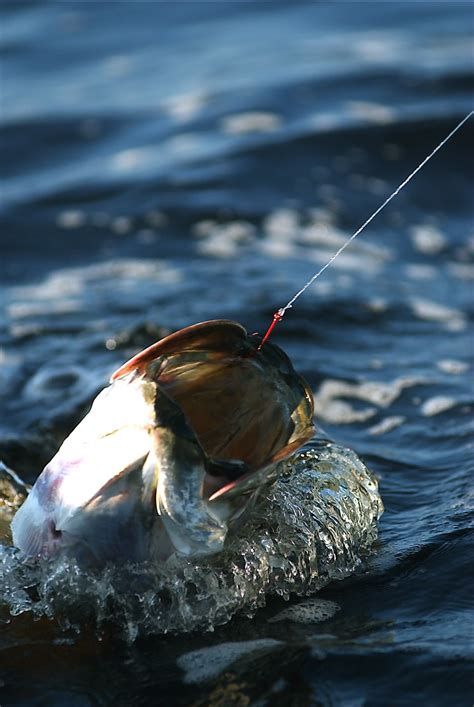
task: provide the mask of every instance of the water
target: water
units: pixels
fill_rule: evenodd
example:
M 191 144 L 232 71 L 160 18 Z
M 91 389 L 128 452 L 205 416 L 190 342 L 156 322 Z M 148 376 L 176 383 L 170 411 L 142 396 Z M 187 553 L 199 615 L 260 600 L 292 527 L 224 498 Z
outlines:
M 227 539 L 224 552 L 210 559 L 190 560 L 174 554 L 168 561 L 132 564 L 124 568 L 109 567 L 95 572 L 83 570 L 73 562 L 60 559 L 47 563 L 23 563 L 6 538 L 0 556 L 2 563 L 0 574 L 4 602 L 14 616 L 28 611 L 32 616 L 52 617 L 63 626 L 80 632 L 86 620 L 95 625 L 98 637 L 110 623 L 123 640 L 130 641 L 147 635 L 198 630 L 210 630 L 229 621 L 238 611 L 251 617 L 270 595 L 310 594 L 325 586 L 331 580 L 341 580 L 354 572 L 370 552 L 377 537 L 377 522 L 383 510 L 375 479 L 353 452 L 330 443 L 315 440 L 285 464 L 276 483 L 264 492 L 244 521 Z
M 0 342 L 0 457 L 31 484 L 116 366 L 168 331 L 204 319 L 230 316 L 252 331 L 264 331 L 275 309 L 283 305 L 472 107 L 472 10 L 467 3 L 260 4 L 150 3 L 2 3 L 2 232 Z M 110 626 L 98 638 L 92 621 L 77 631 L 55 621 L 1 611 L 1 704 L 150 704 L 240 704 L 264 700 L 269 704 L 380 705 L 464 705 L 472 703 L 472 387 L 473 237 L 471 120 L 284 317 L 273 335 L 315 390 L 317 421 L 336 442 L 356 451 L 378 478 L 385 508 L 375 553 L 355 576 L 326 585 L 315 597 L 272 598 L 250 618 L 240 615 L 212 632 L 144 636 L 129 644 Z M 274 620 L 282 612 L 303 602 L 296 614 Z M 25 601 L 38 601 L 32 587 Z

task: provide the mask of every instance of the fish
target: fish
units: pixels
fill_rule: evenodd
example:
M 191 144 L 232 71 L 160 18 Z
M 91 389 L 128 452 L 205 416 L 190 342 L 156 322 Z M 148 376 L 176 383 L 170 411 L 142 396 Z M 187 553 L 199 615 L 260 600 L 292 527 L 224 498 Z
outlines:
M 70 434 L 37 479 L 23 505 L 18 510 L 11 523 L 13 543 L 25 556 L 47 558 L 64 555 L 88 565 L 168 559 L 174 552 L 194 559 L 222 552 L 230 529 L 240 525 L 260 492 L 280 474 L 284 462 L 314 436 L 314 404 L 311 389 L 280 347 L 268 341 L 261 349 L 259 335 L 249 335 L 243 326 L 231 320 L 213 320 L 194 324 L 169 335 L 134 356 L 113 374 L 108 385 L 99 393 L 86 416 Z

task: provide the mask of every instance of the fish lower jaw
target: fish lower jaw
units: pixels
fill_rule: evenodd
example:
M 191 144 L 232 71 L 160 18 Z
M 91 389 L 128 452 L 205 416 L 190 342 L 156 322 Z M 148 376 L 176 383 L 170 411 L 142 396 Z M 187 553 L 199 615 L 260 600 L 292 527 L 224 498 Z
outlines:
M 57 554 L 71 540 L 65 532 L 58 527 L 57 519 L 46 512 L 32 492 L 23 505 L 18 511 L 13 519 L 11 524 L 13 541 L 14 545 L 26 555 L 30 557 L 37 557 L 50 558 Z

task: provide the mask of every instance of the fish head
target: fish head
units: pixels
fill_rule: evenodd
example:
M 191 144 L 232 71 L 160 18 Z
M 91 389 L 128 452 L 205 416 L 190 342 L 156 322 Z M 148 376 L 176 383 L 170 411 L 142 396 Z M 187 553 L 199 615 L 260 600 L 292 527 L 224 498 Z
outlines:
M 311 392 L 281 350 L 269 344 L 259 353 L 256 342 L 235 322 L 218 321 L 198 324 L 171 335 L 125 364 L 95 400 L 89 413 L 70 435 L 36 481 L 29 496 L 12 521 L 13 543 L 28 555 L 49 557 L 63 552 L 85 562 L 101 563 L 163 558 L 175 551 L 192 557 L 214 554 L 222 549 L 230 523 L 237 519 L 258 491 L 271 479 L 277 465 L 313 435 Z
M 122 380 L 102 391 L 95 400 L 90 411 L 66 440 L 38 478 L 25 502 L 12 521 L 13 543 L 27 555 L 49 557 L 62 552 L 84 560 L 119 558 L 140 559 L 147 556 L 147 529 L 153 519 L 153 480 L 144 475 L 144 464 L 150 449 L 149 431 L 154 419 L 153 392 L 147 382 L 138 379 L 134 381 Z

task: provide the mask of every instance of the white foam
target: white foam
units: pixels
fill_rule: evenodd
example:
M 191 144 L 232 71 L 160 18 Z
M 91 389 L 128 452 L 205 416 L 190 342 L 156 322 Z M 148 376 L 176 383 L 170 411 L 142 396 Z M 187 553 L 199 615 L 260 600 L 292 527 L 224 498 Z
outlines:
M 437 278 L 438 272 L 436 268 L 430 265 L 424 264 L 408 264 L 405 269 L 407 274 L 410 279 L 417 280 L 431 280 Z
M 84 267 L 66 268 L 53 273 L 42 282 L 38 284 L 15 287 L 13 291 L 14 302 L 8 306 L 8 313 L 13 318 L 23 318 L 27 316 L 80 311 L 83 306 L 81 299 L 85 292 L 98 292 L 107 287 L 110 280 L 120 280 L 122 290 L 126 291 L 145 281 L 161 284 L 178 282 L 181 277 L 180 271 L 159 260 L 135 259 L 122 259 L 109 261 Z
M 132 219 L 127 216 L 117 216 L 112 222 L 112 231 L 122 236 L 129 232 L 133 228 L 133 223 Z
M 187 121 L 195 117 L 200 112 L 207 102 L 207 96 L 203 93 L 187 93 L 174 96 L 167 100 L 164 107 L 165 111 L 172 117 L 181 122 Z
M 411 239 L 416 249 L 420 252 L 426 255 L 437 255 L 446 245 L 446 239 L 439 229 L 432 225 L 426 224 L 422 225 L 418 225 L 411 228 Z
M 399 58 L 402 54 L 406 47 L 399 37 L 391 36 L 387 33 L 383 33 L 379 30 L 376 34 L 375 31 L 365 33 L 359 33 L 355 36 L 351 47 L 351 51 L 358 59 L 376 63 L 384 63 Z
M 149 147 L 140 147 L 138 148 L 130 148 L 116 153 L 112 158 L 112 168 L 120 172 L 129 172 L 138 169 L 151 160 L 151 151 Z
M 364 101 L 350 101 L 346 104 L 350 114 L 365 121 L 380 125 L 384 125 L 392 123 L 395 119 L 396 115 L 393 109 L 388 106 L 379 103 Z
M 398 186 L 366 220 L 341 246 L 320 269 L 317 270 L 313 275 L 293 296 L 284 307 L 280 307 L 279 311 L 282 317 L 286 311 L 291 308 L 296 301 L 315 281 L 340 255 L 372 221 L 405 187 L 436 153 L 440 150 L 474 113 L 474 111 L 470 111 L 453 129 L 418 165 Z
M 57 215 L 56 222 L 59 227 L 66 229 L 74 229 L 83 226 L 86 220 L 85 212 L 78 210 L 67 210 L 61 212 Z
M 377 536 L 377 521 L 383 510 L 375 478 L 353 452 L 337 445 L 315 442 L 314 448 L 298 452 L 284 464 L 280 475 L 271 486 L 264 489 L 245 522 L 229 535 L 227 547 L 215 557 L 190 559 L 174 554 L 166 560 L 157 560 L 151 564 L 114 567 L 109 565 L 102 571 L 90 574 L 80 569 L 75 562 L 59 558 L 51 564 L 26 566 L 12 549 L 0 547 L 0 585 L 3 589 L 2 598 L 13 614 L 28 612 L 34 616 L 54 616 L 79 630 L 83 620 L 101 630 L 113 623 L 127 641 L 135 641 L 138 635 L 212 629 L 226 622 L 239 611 L 249 616 L 264 604 L 267 596 L 294 594 L 312 596 L 329 582 L 348 576 L 358 568 Z M 279 650 L 276 643 L 254 643 L 231 647 L 225 652 L 232 657 L 254 649 Z M 200 652 L 202 668 L 207 672 L 209 664 L 226 649 L 219 647 L 208 658 Z M 39 590 L 25 595 L 24 586 L 37 586 Z M 127 404 L 116 413 L 127 414 Z M 196 664 L 197 659 L 190 659 L 189 668 Z M 109 417 L 105 414 L 102 419 L 109 425 Z
M 8 315 L 13 319 L 20 319 L 30 317 L 40 317 L 46 314 L 67 314 L 81 311 L 82 305 L 78 300 L 64 298 L 57 301 L 52 301 L 48 303 L 47 310 L 42 302 L 17 302 L 10 304 L 7 308 Z
M 243 656 L 263 652 L 269 652 L 284 645 L 281 641 L 267 638 L 250 641 L 234 642 L 228 642 L 188 652 L 178 658 L 177 665 L 185 671 L 183 681 L 187 684 L 196 684 L 215 678 L 236 661 Z
M 461 361 L 449 359 L 443 359 L 436 363 L 437 366 L 442 372 L 454 375 L 460 374 L 466 372 L 469 368 L 469 364 Z
M 388 307 L 388 303 L 384 298 L 378 297 L 379 298 L 374 298 L 368 301 L 367 305 L 370 310 L 376 313 L 381 313 L 387 311 Z
M 458 279 L 465 280 L 474 280 L 474 265 L 470 263 L 465 263 L 453 262 L 448 264 L 448 268 L 452 275 Z
M 112 230 L 119 235 L 124 235 L 128 233 L 132 228 L 133 224 L 132 220 L 128 217 L 124 216 L 119 216 L 113 220 L 112 225 Z
M 420 298 L 412 298 L 411 303 L 412 309 L 415 315 L 421 319 L 428 321 L 432 321 L 444 324 L 447 329 L 451 331 L 462 331 L 466 326 L 466 321 L 464 315 L 460 310 L 442 305 L 433 301 Z
M 456 400 L 450 397 L 446 396 L 434 396 L 424 402 L 422 406 L 421 411 L 424 416 L 434 416 L 442 413 L 452 408 L 457 404 Z
M 269 623 L 284 621 L 290 621 L 303 624 L 314 623 L 319 623 L 333 617 L 340 608 L 337 603 L 327 600 L 315 598 L 311 598 L 289 607 L 283 610 L 276 615 L 268 619 Z
M 281 240 L 294 239 L 300 230 L 299 215 L 297 211 L 293 209 L 280 208 L 270 213 L 264 220 L 263 227 L 266 235 L 274 239 Z
M 381 435 L 391 431 L 396 428 L 403 424 L 407 419 L 403 416 L 389 416 L 384 418 L 378 423 L 369 428 L 368 432 L 372 435 Z
M 315 397 L 316 414 L 320 418 L 328 422 L 335 424 L 349 424 L 357 422 L 363 422 L 373 417 L 376 413 L 376 408 L 371 408 L 355 409 L 353 406 L 346 402 L 338 400 L 326 400 L 322 405 L 320 399 Z
M 206 221 L 196 224 L 195 231 L 201 239 L 196 248 L 200 253 L 217 257 L 231 257 L 237 254 L 239 247 L 251 244 L 255 239 L 255 228 L 250 222 L 243 221 L 236 221 L 225 224 L 219 224 L 213 221 Z
M 263 133 L 272 132 L 280 128 L 281 123 L 281 119 L 277 114 L 266 112 L 255 111 L 226 116 L 221 122 L 221 127 L 224 132 L 236 135 L 250 133 Z
M 374 416 L 377 410 L 373 407 L 360 409 L 354 408 L 351 404 L 339 398 L 351 398 L 369 402 L 380 408 L 388 408 L 400 395 L 403 390 L 423 382 L 422 380 L 413 378 L 398 378 L 390 383 L 374 382 L 370 381 L 358 383 L 350 383 L 333 379 L 328 379 L 323 382 L 315 396 L 315 408 L 317 416 L 326 421 L 333 423 L 348 424 L 354 422 L 362 422 Z
M 299 239 L 302 243 L 306 243 L 314 245 L 322 245 L 332 249 L 336 249 L 342 246 L 346 241 L 348 237 L 347 233 L 339 229 L 330 223 L 323 222 L 313 222 L 301 229 L 299 233 Z M 388 248 L 375 245 L 366 241 L 356 241 L 352 246 L 352 254 L 363 254 L 377 260 L 386 261 L 392 259 L 393 255 Z
M 274 258 L 279 258 L 283 259 L 296 256 L 298 252 L 297 247 L 290 241 L 286 242 L 282 241 L 264 240 L 259 243 L 259 250 L 264 254 Z

